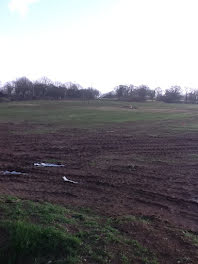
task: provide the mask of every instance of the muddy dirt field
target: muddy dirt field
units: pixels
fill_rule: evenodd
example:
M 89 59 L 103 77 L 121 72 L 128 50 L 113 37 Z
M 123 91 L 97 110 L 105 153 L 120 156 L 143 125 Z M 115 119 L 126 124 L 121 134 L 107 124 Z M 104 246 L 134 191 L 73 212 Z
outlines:
M 198 135 L 194 133 L 183 133 L 164 136 L 156 133 L 136 133 L 128 126 L 106 128 L 94 130 L 78 129 L 65 129 L 56 133 L 40 134 L 22 133 L 32 129 L 32 125 L 24 124 L 17 125 L 10 123 L 8 124 L 0 124 L 0 189 L 2 194 L 14 195 L 34 200 L 43 200 L 73 206 L 80 206 L 89 207 L 103 214 L 114 216 L 125 214 L 134 214 L 155 217 L 172 223 L 187 230 L 198 231 Z M 48 162 L 65 165 L 57 168 L 49 167 L 44 168 L 33 166 L 37 162 Z M 5 174 L 4 171 L 13 171 L 25 173 L 20 175 Z M 64 182 L 63 176 L 78 183 Z

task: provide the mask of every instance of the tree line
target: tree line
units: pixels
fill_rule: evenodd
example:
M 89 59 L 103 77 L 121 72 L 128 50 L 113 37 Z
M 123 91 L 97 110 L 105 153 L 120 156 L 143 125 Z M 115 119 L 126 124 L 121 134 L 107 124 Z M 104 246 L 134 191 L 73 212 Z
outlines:
M 164 91 L 159 87 L 155 89 L 150 89 L 148 86 L 144 85 L 136 86 L 132 85 L 119 85 L 112 91 L 103 95 L 103 98 L 115 99 L 134 102 L 143 102 L 148 100 L 152 100 L 161 101 L 168 103 L 198 103 L 198 89 L 186 89 L 184 94 L 180 86 L 172 86 Z
M 120 85 L 114 88 L 114 90 L 105 94 L 101 95 L 100 94 L 99 90 L 92 88 L 93 87 L 84 88 L 78 84 L 70 83 L 72 82 L 67 83 L 53 82 L 49 79 L 45 77 L 33 82 L 25 77 L 21 77 L 14 81 L 8 82 L 1 88 L 0 93 L 0 98 L 6 97 L 10 100 L 23 100 L 46 99 L 76 99 L 87 100 L 96 99 L 100 97 L 110 99 L 117 100 L 121 100 L 135 102 L 143 102 L 148 100 L 152 100 L 161 101 L 168 103 L 198 103 L 198 89 L 187 89 L 183 93 L 180 86 L 172 86 L 164 91 L 159 87 L 155 89 L 151 89 L 146 85 L 134 86 L 136 85 Z
M 49 79 L 45 77 L 41 78 L 41 79 L 34 82 L 30 81 L 27 77 L 22 77 L 14 81 L 8 82 L 1 88 L 0 97 L 6 97 L 12 100 L 22 100 L 45 99 L 84 99 L 88 100 L 95 99 L 99 96 L 100 92 L 96 89 L 90 88 L 83 89 L 80 85 L 72 83 L 65 83 L 65 84 L 58 82 L 54 83 Z

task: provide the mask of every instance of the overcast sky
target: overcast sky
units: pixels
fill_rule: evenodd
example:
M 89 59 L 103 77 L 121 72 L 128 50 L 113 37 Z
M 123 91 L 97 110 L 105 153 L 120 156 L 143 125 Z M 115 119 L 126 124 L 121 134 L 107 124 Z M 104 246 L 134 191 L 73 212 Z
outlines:
M 118 84 L 132 84 L 137 85 L 146 84 L 153 88 L 159 87 L 166 88 L 172 85 L 177 85 L 198 88 L 198 0 L 192 0 L 0 0 L 0 80 L 3 82 L 24 76 L 34 80 L 43 76 L 47 76 L 54 81 L 70 81 L 80 83 L 83 87 L 91 86 L 103 92 L 110 91 Z

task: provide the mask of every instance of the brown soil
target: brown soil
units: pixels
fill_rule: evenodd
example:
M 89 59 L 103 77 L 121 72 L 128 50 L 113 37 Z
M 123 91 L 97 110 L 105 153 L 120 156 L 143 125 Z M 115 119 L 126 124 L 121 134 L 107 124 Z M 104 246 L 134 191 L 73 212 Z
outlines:
M 42 200 L 72 206 L 80 206 L 89 207 L 105 215 L 111 216 L 126 215 L 141 215 L 153 217 L 187 230 L 198 232 L 198 134 L 192 133 L 163 136 L 136 132 L 128 126 L 107 128 L 94 130 L 76 129 L 66 129 L 53 134 L 38 135 L 24 134 L 22 132 L 31 130 L 32 126 L 25 124 L 16 125 L 10 124 L 0 124 L 0 170 L 19 171 L 28 174 L 17 176 L 0 174 L 0 189 L 2 194 L 8 194 L 34 200 Z M 34 167 L 34 162 L 46 162 L 53 160 L 66 166 L 59 168 L 42 168 Z M 74 184 L 62 181 L 63 175 L 79 184 Z M 20 134 L 15 134 L 16 130 Z

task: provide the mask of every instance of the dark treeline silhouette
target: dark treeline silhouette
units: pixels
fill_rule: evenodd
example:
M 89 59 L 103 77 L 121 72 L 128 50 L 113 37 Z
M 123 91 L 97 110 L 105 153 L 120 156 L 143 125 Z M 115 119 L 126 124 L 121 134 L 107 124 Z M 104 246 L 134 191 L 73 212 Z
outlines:
M 172 86 L 164 91 L 159 87 L 153 90 L 148 87 L 149 86 L 143 85 L 138 86 L 130 85 L 119 85 L 112 91 L 103 95 L 102 97 L 104 98 L 121 100 L 135 102 L 143 102 L 148 100 L 152 100 L 161 101 L 168 103 L 198 103 L 198 89 L 191 90 L 189 91 L 186 90 L 185 96 L 183 93 L 182 95 L 182 90 L 180 86 Z
M 12 100 L 22 100 L 45 99 L 82 99 L 89 100 L 97 98 L 100 94 L 98 90 L 92 88 L 88 88 L 84 89 L 79 85 L 71 83 L 64 83 L 66 84 L 58 83 L 54 83 L 50 80 L 48 78 L 44 77 L 39 80 L 32 82 L 26 77 L 22 77 L 15 81 L 7 82 L 2 88 L 0 93 L 0 97 L 6 97 Z
M 49 78 L 45 77 L 33 82 L 25 77 L 21 77 L 14 81 L 8 82 L 1 88 L 0 93 L 0 100 L 2 101 L 4 97 L 7 100 L 23 100 L 46 99 L 74 99 L 89 100 L 99 98 L 100 93 L 97 89 L 89 88 L 84 89 L 82 86 L 70 82 L 68 83 L 52 82 Z M 180 86 L 172 86 L 164 91 L 159 87 L 155 89 L 151 89 L 146 85 L 135 86 L 133 85 L 119 85 L 112 91 L 108 93 L 102 95 L 101 98 L 105 98 L 109 99 L 136 102 L 142 102 L 150 100 L 161 101 L 168 103 L 191 103 L 198 104 L 198 89 L 186 89 L 185 94 L 183 94 Z
M 153 100 L 155 95 L 155 91 L 148 88 L 150 87 L 143 85 L 137 87 L 133 85 L 128 86 L 124 85 L 119 85 L 119 86 L 115 88 L 115 94 L 118 99 L 121 100 L 138 101 L 145 101 L 148 99 L 149 99 Z

